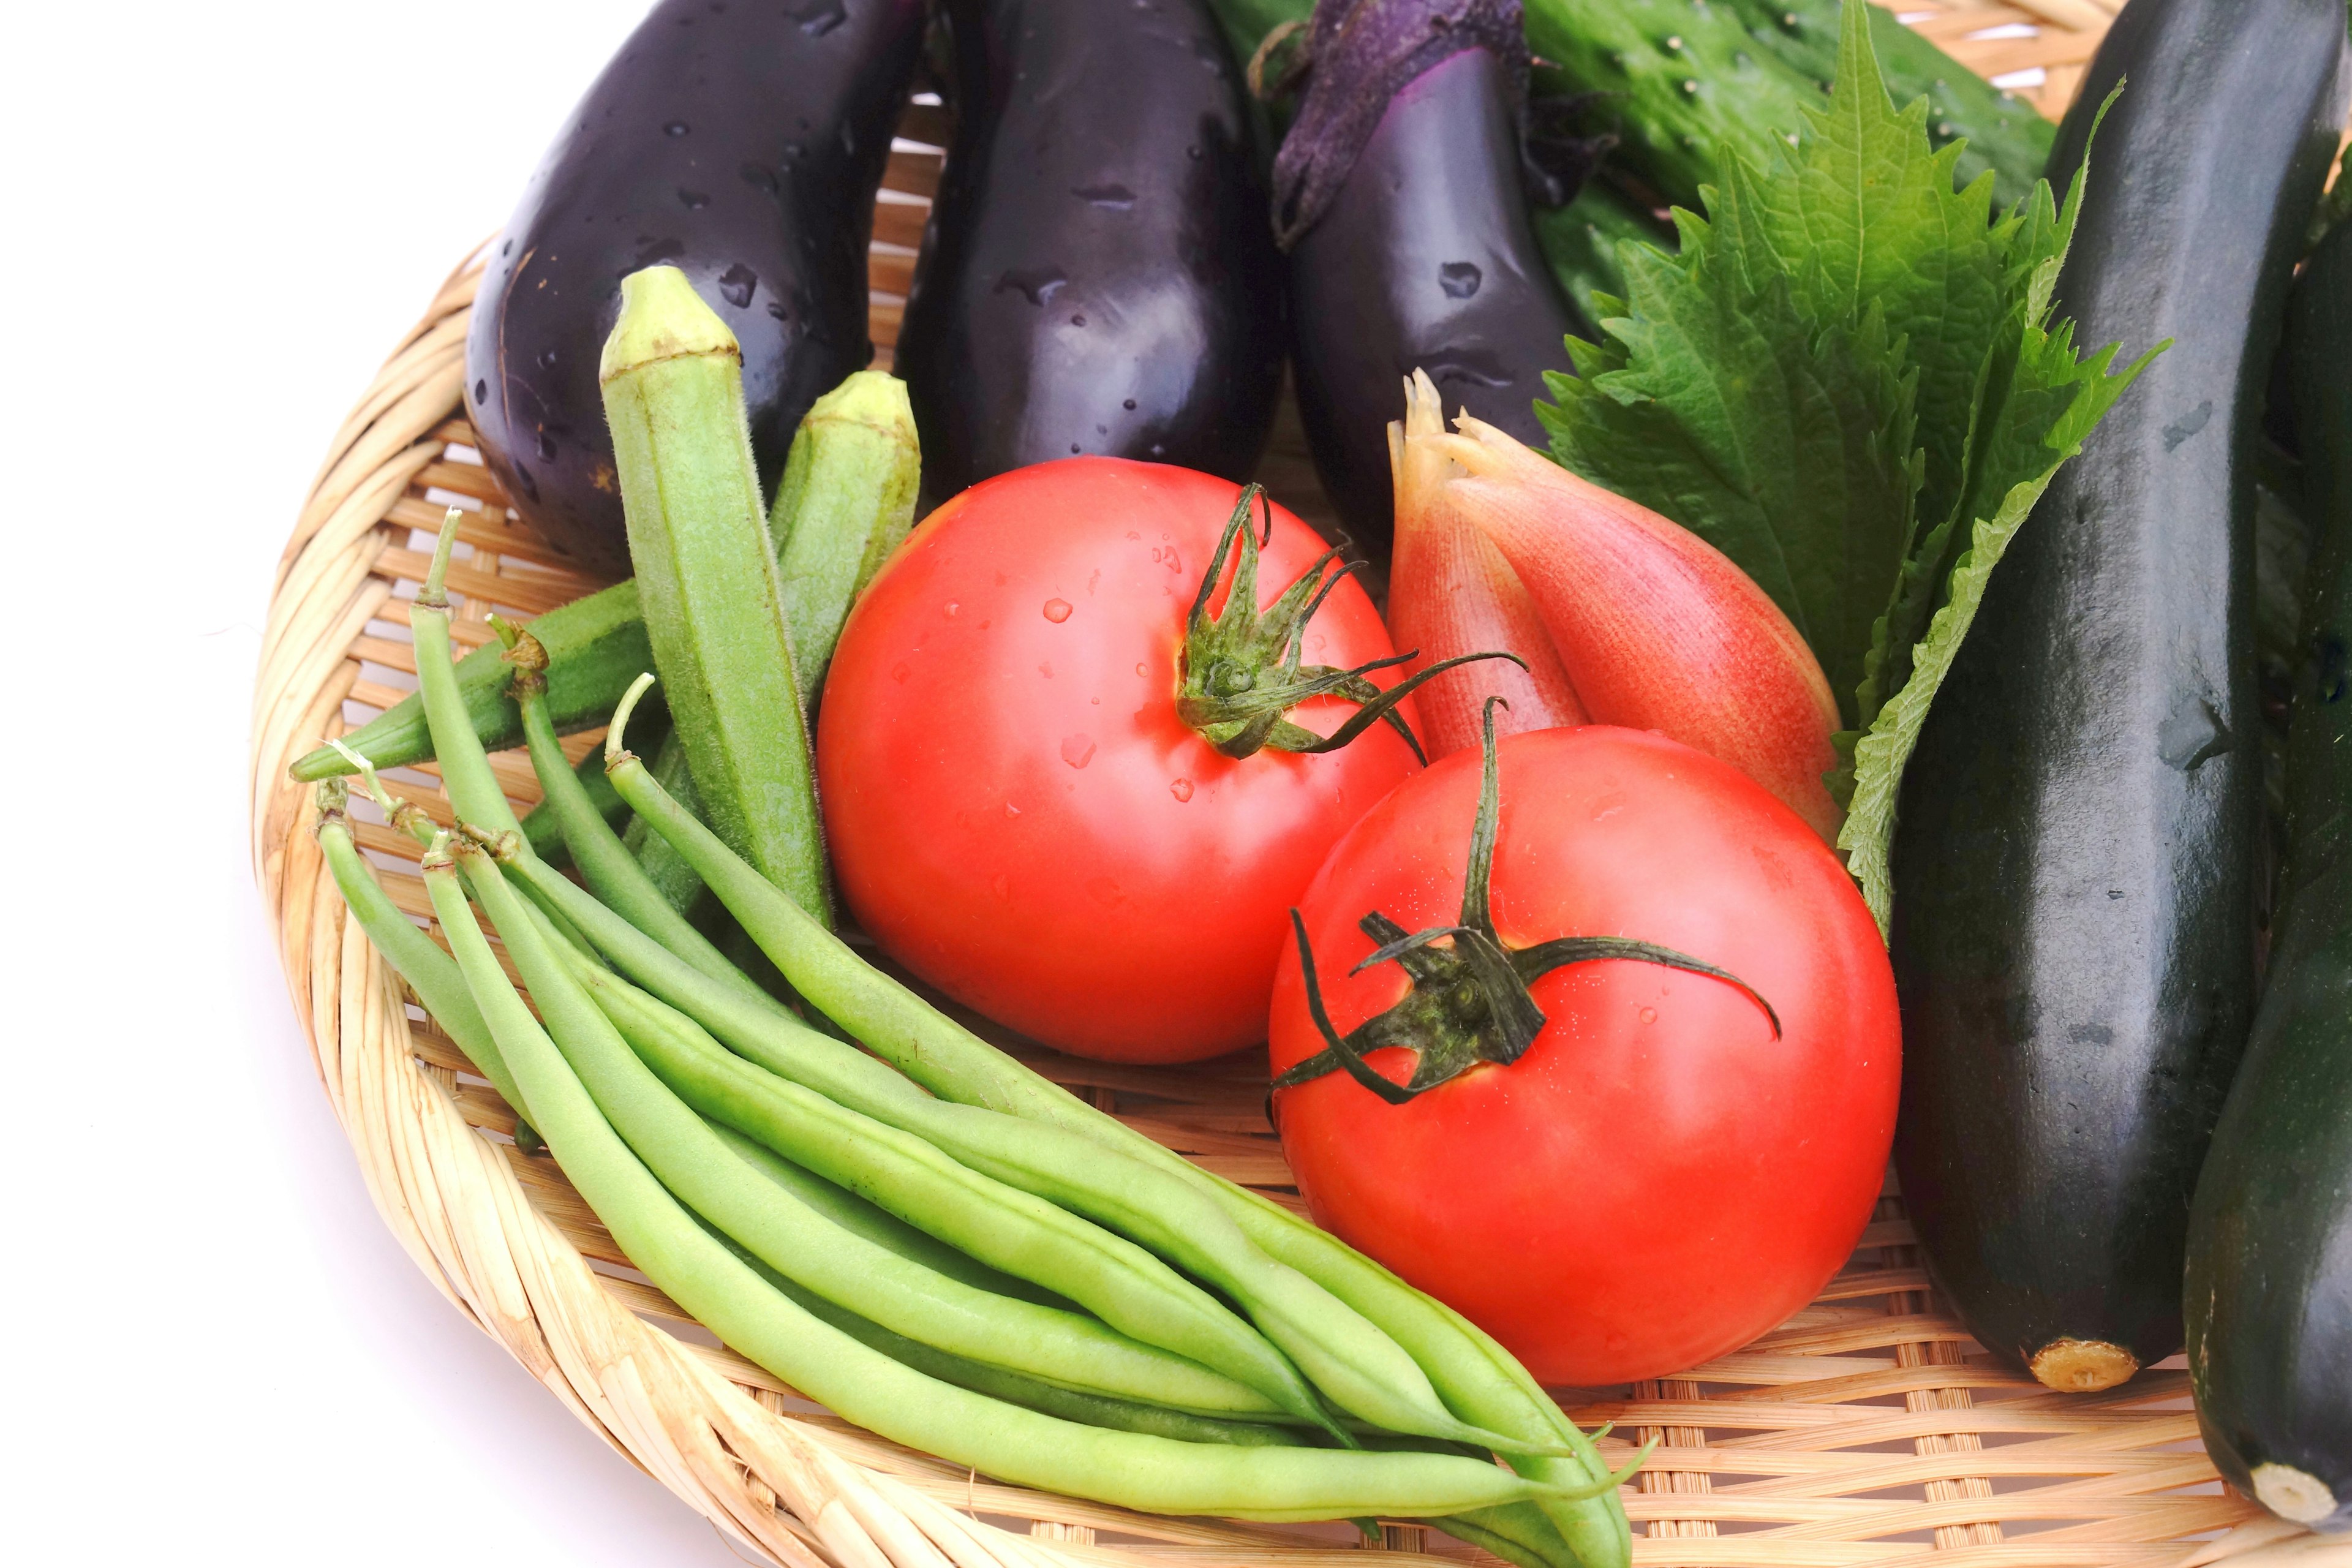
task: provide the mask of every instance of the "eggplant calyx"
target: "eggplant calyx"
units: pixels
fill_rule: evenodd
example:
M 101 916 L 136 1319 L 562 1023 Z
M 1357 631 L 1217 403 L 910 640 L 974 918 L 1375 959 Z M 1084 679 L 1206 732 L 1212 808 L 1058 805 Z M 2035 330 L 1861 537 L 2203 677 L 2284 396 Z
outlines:
M 1240 760 L 1265 749 L 1307 753 L 1328 752 L 1348 744 L 1376 722 L 1389 724 L 1424 764 L 1427 758 L 1397 705 L 1426 679 L 1465 662 L 1496 657 L 1520 661 L 1509 653 L 1479 653 L 1438 662 L 1384 690 L 1368 679 L 1370 672 L 1408 662 L 1416 653 L 1391 656 L 1348 668 L 1300 663 L 1306 626 L 1336 586 L 1360 568 L 1337 547 L 1325 552 L 1267 607 L 1259 609 L 1257 582 L 1262 539 L 1248 526 L 1254 506 L 1265 505 L 1265 536 L 1270 539 L 1273 515 L 1261 485 L 1244 487 L 1189 612 L 1177 706 L 1179 716 L 1222 754 Z M 1289 721 L 1286 712 L 1305 701 L 1333 695 L 1359 704 L 1359 711 L 1328 737 Z M 1217 584 L 1224 579 L 1229 557 L 1235 563 L 1223 611 L 1212 616 L 1209 605 Z
M 1458 923 L 1410 933 L 1378 910 L 1364 915 L 1358 926 L 1377 945 L 1349 973 L 1395 961 L 1412 978 L 1412 987 L 1401 1001 L 1342 1036 L 1333 1027 L 1324 1002 L 1310 942 L 1297 910 L 1290 911 L 1309 1015 L 1327 1047 L 1273 1079 L 1270 1090 L 1280 1090 L 1341 1070 L 1391 1105 L 1401 1105 L 1486 1063 L 1506 1068 L 1523 1057 L 1547 1022 L 1530 993 L 1532 983 L 1558 967 L 1599 960 L 1633 960 L 1705 975 L 1738 988 L 1764 1012 L 1776 1040 L 1782 1034 L 1777 1013 L 1759 993 L 1730 973 L 1685 953 L 1639 940 L 1611 937 L 1564 937 L 1517 950 L 1504 946 L 1491 919 L 1490 889 L 1499 813 L 1499 771 L 1493 710 L 1504 700 L 1489 697 L 1484 717 L 1482 784 Z M 1391 1047 L 1414 1052 L 1413 1072 L 1402 1084 L 1376 1071 L 1366 1059 L 1371 1052 Z
M 1316 224 L 1343 185 L 1391 101 L 1405 86 L 1444 60 L 1472 48 L 1485 49 L 1505 67 L 1515 124 L 1523 117 L 1530 70 L 1519 0 L 1317 0 L 1305 48 L 1306 65 L 1284 70 L 1286 86 L 1304 77 L 1307 86 L 1296 120 L 1277 151 L 1274 169 L 1274 223 L 1277 246 L 1286 252 Z

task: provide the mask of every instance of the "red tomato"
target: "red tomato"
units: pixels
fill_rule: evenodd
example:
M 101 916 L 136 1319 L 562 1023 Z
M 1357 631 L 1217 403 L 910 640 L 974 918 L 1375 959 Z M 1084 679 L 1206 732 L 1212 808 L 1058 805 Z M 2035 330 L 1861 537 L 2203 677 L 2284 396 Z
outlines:
M 891 956 L 953 997 L 1039 1041 L 1102 1059 L 1170 1063 L 1220 1055 L 1261 1040 L 1287 911 L 1342 831 L 1418 765 L 1402 737 L 1380 723 L 1336 752 L 1221 755 L 1177 713 L 1189 613 L 1238 496 L 1234 483 L 1173 467 L 1082 457 L 1017 470 L 975 487 L 935 511 L 878 575 L 847 622 L 824 687 L 816 749 L 824 819 L 841 889 L 858 921 Z M 1339 584 L 1303 632 L 1306 663 L 1352 667 L 1392 653 L 1374 606 L 1352 579 Z M 1325 552 L 1312 530 L 1276 506 L 1259 571 L 1259 605 L 1268 605 Z M 1327 735 L 1357 708 L 1322 697 L 1289 712 L 1304 728 Z
M 1871 1215 L 1888 1154 L 1899 1086 L 1899 1022 L 1890 964 L 1874 922 L 1838 859 L 1795 814 L 1728 764 L 1651 732 L 1597 726 L 1515 734 L 1500 742 L 1500 813 L 1491 888 L 1493 927 L 1507 951 L 1576 935 L 1636 938 L 1708 963 L 1743 980 L 1778 1013 L 1780 1038 L 1756 1001 L 1722 979 L 1617 958 L 1556 967 L 1528 987 L 1546 1021 L 1516 1062 L 1484 1061 L 1400 1106 L 1338 1071 L 1276 1091 L 1282 1144 L 1316 1220 L 1490 1331 L 1547 1384 L 1606 1384 L 1679 1372 L 1737 1348 L 1804 1305 L 1843 1262 Z M 1348 973 L 1374 946 L 1357 921 L 1378 910 L 1407 932 L 1457 923 L 1480 790 L 1481 753 L 1458 751 L 1390 795 L 1340 840 L 1301 906 L 1330 1024 L 1344 1035 L 1405 997 L 1412 984 L 1396 962 Z M 1270 1053 L 1277 1074 L 1321 1051 L 1294 947 L 1276 981 Z M 1367 1066 L 1400 1083 L 1415 1067 L 1412 1050 L 1365 1051 Z

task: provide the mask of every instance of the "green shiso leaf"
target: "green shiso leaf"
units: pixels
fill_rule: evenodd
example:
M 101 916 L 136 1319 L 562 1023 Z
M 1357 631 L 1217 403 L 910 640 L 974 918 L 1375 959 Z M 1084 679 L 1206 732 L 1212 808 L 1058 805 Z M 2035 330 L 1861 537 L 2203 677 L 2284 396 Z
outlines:
M 1569 342 L 1579 379 L 1549 377 L 1555 405 L 1538 405 L 1557 461 L 1692 529 L 1749 573 L 1790 617 L 1821 660 L 1850 729 L 1837 738 L 1843 765 L 1828 781 L 1850 812 L 1840 843 L 1883 930 L 1892 910 L 1887 861 L 1902 769 L 1996 563 L 2053 475 L 2156 351 L 2118 374 L 2112 348 L 2079 356 L 2069 323 L 2049 326 L 2052 293 L 2081 202 L 2082 174 L 2061 209 L 2045 182 L 1996 220 L 1989 174 L 1958 187 L 1961 143 L 1931 148 L 1924 99 L 1898 110 L 1886 94 L 1862 4 L 1843 11 L 1837 78 L 1827 103 L 1759 168 L 1736 147 L 1718 149 L 1719 184 L 1702 193 L 1706 216 L 1677 211 L 1682 254 L 1625 245 L 1626 299 L 1597 344 Z

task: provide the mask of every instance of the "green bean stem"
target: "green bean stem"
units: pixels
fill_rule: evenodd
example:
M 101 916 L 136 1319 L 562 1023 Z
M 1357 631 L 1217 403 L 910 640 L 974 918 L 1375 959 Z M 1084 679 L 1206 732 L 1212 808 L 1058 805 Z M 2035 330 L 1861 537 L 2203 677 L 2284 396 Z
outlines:
M 612 1128 L 506 977 L 467 903 L 446 837 L 425 858 L 425 882 L 473 994 L 558 1162 L 635 1268 L 730 1346 L 851 1422 L 889 1439 L 1012 1481 L 1149 1511 L 1287 1521 L 1450 1515 L 1561 1493 L 1559 1489 L 1458 1456 L 1195 1444 L 1081 1426 L 977 1394 L 908 1369 L 801 1310 L 702 1229 L 639 1162 Z
M 819 921 L 830 921 L 829 883 L 806 732 L 782 606 L 781 583 L 748 433 L 739 344 L 678 268 L 655 265 L 624 278 L 620 311 L 603 350 L 599 374 L 646 632 L 702 801 L 727 840 Z

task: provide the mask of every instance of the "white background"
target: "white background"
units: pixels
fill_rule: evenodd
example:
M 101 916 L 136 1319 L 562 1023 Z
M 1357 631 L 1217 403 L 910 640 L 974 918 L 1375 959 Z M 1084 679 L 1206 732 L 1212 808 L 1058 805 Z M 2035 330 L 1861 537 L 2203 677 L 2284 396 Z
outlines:
M 701 1519 L 593 1437 L 421 1277 L 374 1215 L 293 1022 L 251 875 L 244 798 L 248 699 L 270 578 L 297 508 L 339 421 L 450 268 L 502 220 L 564 113 L 644 9 L 644 0 L 410 0 L 399 5 L 226 3 L 12 5 L 0 27 L 0 668 L 15 689 L 0 784 L 6 826 L 0 1007 L 0 1314 L 10 1331 L 0 1381 L 0 1554 L 20 1563 L 728 1564 L 738 1560 Z

